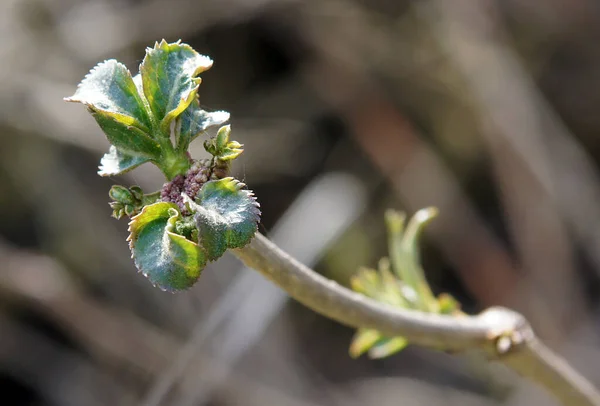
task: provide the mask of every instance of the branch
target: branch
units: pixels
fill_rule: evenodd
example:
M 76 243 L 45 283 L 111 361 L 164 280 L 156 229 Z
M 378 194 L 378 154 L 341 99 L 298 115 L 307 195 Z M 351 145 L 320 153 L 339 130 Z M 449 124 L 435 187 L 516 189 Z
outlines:
M 571 406 L 600 406 L 600 393 L 582 376 L 567 363 L 538 340 L 526 319 L 521 315 L 508 309 L 499 307 L 491 308 L 476 316 L 454 317 L 397 308 L 386 305 L 349 290 L 315 272 L 288 255 L 265 237 L 258 233 L 251 243 L 244 248 L 232 250 L 243 263 L 261 273 L 280 287 L 296 300 L 315 311 L 348 326 L 373 328 L 389 336 L 404 336 L 410 343 L 445 351 L 454 352 L 475 349 L 482 351 L 489 359 L 500 361 L 521 375 L 543 386 L 564 404 Z

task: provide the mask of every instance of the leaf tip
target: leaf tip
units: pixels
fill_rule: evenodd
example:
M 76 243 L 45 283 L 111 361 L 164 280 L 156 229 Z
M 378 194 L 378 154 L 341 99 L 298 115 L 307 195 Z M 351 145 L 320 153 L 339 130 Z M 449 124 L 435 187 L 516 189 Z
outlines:
M 417 222 L 421 223 L 426 222 L 438 216 L 439 212 L 439 210 L 435 207 L 429 207 L 421 209 L 414 214 L 414 218 Z

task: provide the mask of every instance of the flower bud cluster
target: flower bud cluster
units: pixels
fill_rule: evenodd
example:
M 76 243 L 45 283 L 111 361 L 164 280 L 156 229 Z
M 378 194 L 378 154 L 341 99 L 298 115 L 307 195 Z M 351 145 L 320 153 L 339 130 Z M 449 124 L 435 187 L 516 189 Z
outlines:
M 165 183 L 161 191 L 161 200 L 165 202 L 171 202 L 177 204 L 183 215 L 189 214 L 181 193 L 185 193 L 190 199 L 194 199 L 203 185 L 211 179 L 212 172 L 211 159 L 205 159 L 203 160 L 196 160 L 185 175 L 179 175 L 169 182 Z

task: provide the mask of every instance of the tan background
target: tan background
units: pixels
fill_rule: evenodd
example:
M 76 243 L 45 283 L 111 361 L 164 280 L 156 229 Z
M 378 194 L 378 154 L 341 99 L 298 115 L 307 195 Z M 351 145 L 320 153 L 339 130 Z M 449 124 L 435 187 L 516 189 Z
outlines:
M 209 110 L 230 110 L 234 138 L 247 146 L 233 171 L 255 190 L 263 209 L 263 231 L 305 262 L 343 284 L 360 265 L 372 265 L 387 252 L 382 212 L 390 206 L 411 213 L 424 206 L 436 205 L 442 212 L 429 229 L 423 245 L 424 265 L 435 292 L 448 291 L 459 298 L 469 313 L 500 303 L 526 314 L 542 338 L 596 383 L 600 385 L 600 337 L 598 329 L 598 292 L 600 285 L 600 113 L 600 7 L 594 0 L 508 1 L 213 0 L 1 0 L 0 5 L 0 389 L 3 405 L 492 405 L 549 405 L 553 401 L 515 376 L 469 355 L 451 356 L 413 347 L 387 360 L 350 359 L 346 351 L 353 332 L 303 308 L 229 256 L 209 266 L 193 290 L 175 295 L 160 292 L 135 271 L 125 242 L 127 223 L 109 218 L 108 190 L 113 183 L 139 184 L 150 191 L 163 183 L 156 169 L 145 166 L 117 180 L 97 177 L 97 163 L 109 144 L 82 106 L 61 102 L 96 62 L 115 57 L 136 72 L 146 47 L 161 39 L 185 41 L 216 61 L 201 85 L 201 103 Z M 192 153 L 202 155 L 201 142 L 195 142 Z

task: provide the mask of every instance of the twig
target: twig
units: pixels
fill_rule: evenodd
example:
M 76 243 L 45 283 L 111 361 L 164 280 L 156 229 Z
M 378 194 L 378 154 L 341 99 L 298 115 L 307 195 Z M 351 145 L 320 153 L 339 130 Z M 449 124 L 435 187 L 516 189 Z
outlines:
M 521 375 L 543 386 L 567 406 L 600 406 L 600 393 L 565 361 L 542 344 L 536 337 L 526 319 L 520 314 L 505 308 L 497 307 L 491 308 L 476 316 L 453 317 L 407 310 L 388 306 L 351 291 L 318 274 L 291 257 L 262 235 L 257 234 L 251 243 L 242 249 L 234 250 L 235 255 L 248 266 L 258 271 L 286 291 L 292 297 L 313 310 L 339 322 L 354 327 L 367 327 L 376 329 L 389 336 L 405 336 L 411 343 L 445 351 L 481 350 L 489 359 L 500 361 Z

